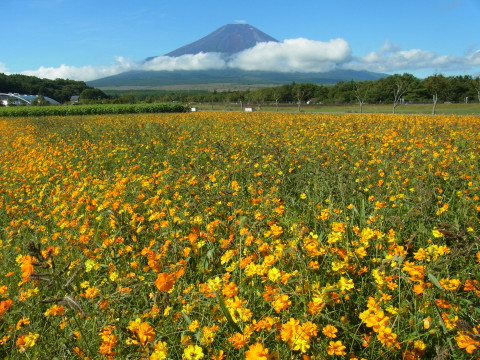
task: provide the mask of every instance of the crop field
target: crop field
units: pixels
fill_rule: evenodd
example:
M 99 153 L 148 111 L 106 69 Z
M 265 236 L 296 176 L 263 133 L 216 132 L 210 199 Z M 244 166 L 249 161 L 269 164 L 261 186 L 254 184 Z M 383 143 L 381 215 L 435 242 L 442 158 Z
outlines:
M 480 117 L 447 115 L 317 114 L 198 112 L 200 113 L 61 116 L 0 118 L 0 358 L 11 359 L 369 359 L 479 359 L 480 346 Z
M 101 115 L 147 113 L 168 113 L 183 112 L 187 109 L 183 105 L 176 103 L 154 103 L 150 104 L 145 103 L 141 104 L 102 104 L 80 105 L 37 106 L 18 106 L 0 107 L 0 117 L 23 117 L 67 116 Z

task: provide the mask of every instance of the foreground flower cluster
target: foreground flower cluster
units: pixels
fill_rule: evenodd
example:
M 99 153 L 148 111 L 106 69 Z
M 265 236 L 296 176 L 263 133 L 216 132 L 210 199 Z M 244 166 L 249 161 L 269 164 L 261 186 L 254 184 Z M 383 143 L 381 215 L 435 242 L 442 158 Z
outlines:
M 198 113 L 194 114 L 0 119 L 0 358 L 5 358 L 172 359 L 422 359 L 440 358 L 475 359 L 480 356 L 480 216 L 480 118 L 371 115 L 323 115 Z

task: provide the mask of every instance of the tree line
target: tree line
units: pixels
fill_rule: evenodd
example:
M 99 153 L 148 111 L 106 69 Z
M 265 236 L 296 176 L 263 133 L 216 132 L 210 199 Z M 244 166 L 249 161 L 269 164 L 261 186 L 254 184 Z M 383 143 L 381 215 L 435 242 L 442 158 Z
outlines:
M 287 103 L 299 106 L 306 103 L 317 104 L 334 104 L 341 105 L 358 103 L 361 112 L 363 104 L 391 104 L 394 112 L 397 106 L 404 103 L 433 103 L 432 113 L 436 112 L 435 107 L 438 102 L 480 102 L 480 77 L 473 77 L 469 75 L 449 76 L 434 74 L 424 79 L 420 79 L 408 73 L 391 75 L 377 80 L 367 81 L 342 81 L 332 85 L 322 85 L 311 83 L 294 83 L 251 90 L 225 91 L 163 91 L 151 92 L 141 91 L 108 95 L 98 89 L 87 86 L 84 82 L 64 79 L 58 79 L 52 80 L 23 75 L 6 75 L 0 73 L 0 92 L 7 92 L 47 96 L 63 103 L 69 102 L 71 97 L 75 95 L 79 96 L 82 103 L 99 103 L 176 102 L 188 104 L 203 103 L 234 103 L 242 107 L 246 105 L 254 105 L 261 106 L 265 104 L 276 105 Z
M 294 83 L 252 90 L 200 92 L 181 91 L 169 92 L 137 92 L 117 94 L 116 99 L 128 102 L 153 102 L 157 101 L 168 102 L 178 102 L 194 104 L 219 103 L 235 103 L 241 107 L 245 105 L 253 105 L 260 106 L 264 105 L 295 104 L 299 107 L 305 103 L 332 105 L 359 104 L 361 110 L 364 104 L 392 104 L 393 113 L 398 105 L 406 103 L 433 103 L 433 113 L 438 102 L 467 103 L 480 102 L 480 77 L 473 77 L 469 75 L 455 76 L 446 76 L 439 74 L 435 74 L 424 79 L 420 79 L 408 73 L 391 75 L 374 81 L 342 81 L 332 85 L 322 85 L 311 83 Z
M 53 80 L 47 79 L 42 79 L 37 77 L 17 74 L 7 75 L 0 72 L 0 93 L 12 93 L 36 95 L 49 97 L 61 103 L 69 102 L 72 96 L 78 96 L 93 99 L 106 99 L 109 97 L 100 90 L 87 86 L 85 82 L 65 79 L 57 79 Z

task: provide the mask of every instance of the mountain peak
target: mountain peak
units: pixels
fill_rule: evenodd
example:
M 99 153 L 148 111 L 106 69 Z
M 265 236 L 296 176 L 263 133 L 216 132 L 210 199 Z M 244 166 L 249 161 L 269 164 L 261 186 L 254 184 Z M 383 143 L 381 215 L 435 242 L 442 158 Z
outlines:
M 196 41 L 165 54 L 165 56 L 176 57 L 188 54 L 197 54 L 201 52 L 205 53 L 214 52 L 230 55 L 244 50 L 253 47 L 258 43 L 265 42 L 279 42 L 276 39 L 248 24 L 228 24 L 219 28 L 208 35 Z M 155 57 L 150 57 L 147 61 L 152 59 Z

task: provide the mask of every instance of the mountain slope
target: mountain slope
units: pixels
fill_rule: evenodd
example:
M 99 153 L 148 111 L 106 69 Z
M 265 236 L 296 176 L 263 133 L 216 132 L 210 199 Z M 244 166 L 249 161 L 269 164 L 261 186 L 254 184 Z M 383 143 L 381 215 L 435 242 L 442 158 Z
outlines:
M 186 45 L 164 55 L 167 56 L 176 57 L 188 54 L 196 54 L 202 52 L 206 53 L 211 52 L 216 52 L 230 55 L 252 47 L 261 42 L 279 42 L 277 40 L 254 27 L 247 24 L 228 24 L 218 29 L 206 36 L 196 41 Z M 150 57 L 145 60 L 150 61 L 156 57 Z
M 237 69 L 225 69 L 223 70 L 212 70 L 190 71 L 183 70 L 173 71 L 132 71 L 88 82 L 89 85 L 100 88 L 123 87 L 158 87 L 176 85 L 182 85 L 186 88 L 188 85 L 219 84 L 264 85 L 279 85 L 294 82 L 310 82 L 320 84 L 332 84 L 342 81 L 350 81 L 377 80 L 386 75 L 364 71 L 344 70 L 338 70 L 322 73 L 286 73 L 255 71 L 248 71 Z

